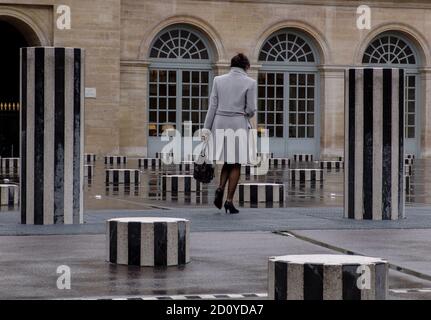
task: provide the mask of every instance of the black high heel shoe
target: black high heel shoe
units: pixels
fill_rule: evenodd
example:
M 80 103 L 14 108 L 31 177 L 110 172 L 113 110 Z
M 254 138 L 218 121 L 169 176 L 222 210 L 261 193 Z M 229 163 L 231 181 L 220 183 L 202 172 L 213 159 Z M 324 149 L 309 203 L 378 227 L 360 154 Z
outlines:
M 224 207 L 227 214 L 229 210 L 230 215 L 231 214 L 237 214 L 239 213 L 239 209 L 238 211 L 234 206 L 232 202 L 230 202 L 226 201 L 224 205 Z
M 224 190 L 220 188 L 218 188 L 215 193 L 215 197 L 214 204 L 218 209 L 222 209 L 223 202 Z

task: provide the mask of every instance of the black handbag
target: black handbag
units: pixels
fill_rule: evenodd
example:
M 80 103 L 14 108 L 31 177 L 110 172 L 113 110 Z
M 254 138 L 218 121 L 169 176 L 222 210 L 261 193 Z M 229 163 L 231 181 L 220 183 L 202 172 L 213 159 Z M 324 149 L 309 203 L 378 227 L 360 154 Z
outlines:
M 197 160 L 194 164 L 194 172 L 193 176 L 196 181 L 201 183 L 206 184 L 210 183 L 214 178 L 214 168 L 212 164 L 208 163 L 207 162 L 206 153 L 205 155 L 207 144 L 204 144 L 198 159 Z

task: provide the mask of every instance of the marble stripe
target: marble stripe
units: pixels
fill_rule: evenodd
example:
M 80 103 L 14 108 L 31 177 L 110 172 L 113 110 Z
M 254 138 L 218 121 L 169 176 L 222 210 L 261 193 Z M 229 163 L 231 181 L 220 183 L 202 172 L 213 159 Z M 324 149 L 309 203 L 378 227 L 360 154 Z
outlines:
M 158 223 L 154 223 L 154 254 L 155 258 L 154 258 L 156 267 L 157 266 L 166 266 L 167 264 L 167 240 L 168 242 L 167 236 L 168 238 L 167 231 L 168 233 L 167 223 L 163 222 L 156 222 Z
M 52 93 L 55 89 L 55 83 L 54 81 L 55 77 L 54 50 L 46 50 L 45 53 L 45 108 L 44 121 L 45 125 L 44 132 L 44 163 L 47 168 L 54 168 L 54 145 L 52 142 L 52 138 L 55 134 L 54 106 L 55 102 Z M 44 175 L 44 199 L 43 197 L 44 214 L 43 218 L 44 224 L 54 224 L 54 204 L 52 200 L 54 197 L 54 170 L 45 170 Z
M 398 69 L 392 69 L 392 81 L 391 85 L 392 91 L 392 102 L 393 106 L 391 109 L 391 125 L 392 129 L 391 134 L 391 173 L 390 171 L 391 179 L 391 204 L 390 219 L 394 220 L 398 219 L 398 213 L 400 209 L 399 204 L 399 193 L 398 189 L 399 183 L 399 172 L 404 170 L 404 164 L 400 165 L 399 161 L 400 157 L 399 138 L 400 132 L 399 123 L 400 119 L 399 108 L 399 97 L 400 91 L 398 86 L 400 73 Z
M 364 213 L 371 219 L 376 220 L 382 220 L 382 191 L 383 161 L 383 124 L 386 119 L 383 119 L 383 101 L 382 94 L 384 85 L 383 82 L 383 69 L 375 69 L 373 72 L 373 85 L 372 92 L 373 96 L 372 115 L 372 126 L 371 130 L 372 134 L 372 175 L 371 179 L 372 183 L 372 202 L 371 200 L 372 211 Z
M 22 48 L 21 51 L 20 76 L 21 85 L 20 88 L 20 153 L 22 158 L 25 159 L 27 158 L 27 111 L 28 93 L 27 89 L 28 83 L 27 76 L 28 72 L 27 59 L 27 48 Z M 20 201 L 21 215 L 21 223 L 26 225 L 27 221 L 27 203 L 26 199 L 27 185 L 26 183 L 20 183 L 21 193 Z M 21 175 L 20 177 L 22 181 L 27 181 L 27 166 L 25 160 L 21 164 Z
M 364 145 L 363 137 L 364 133 L 363 125 L 364 113 L 364 94 L 363 89 L 364 69 L 358 69 L 355 73 L 355 107 L 354 105 L 355 113 L 355 121 L 354 126 L 355 130 L 354 159 L 354 171 L 350 173 L 355 176 L 354 183 L 354 218 L 357 220 L 362 220 L 364 207 L 363 202 L 364 193 L 363 192 L 363 175 L 364 169 L 363 165 Z
M 343 300 L 343 290 L 342 265 L 324 265 L 323 270 L 323 300 Z
M 301 264 L 289 263 L 287 271 L 287 300 L 304 300 L 304 272 L 303 265 Z
M 44 223 L 43 219 L 44 215 L 44 205 L 43 201 L 44 197 L 44 189 L 40 187 L 44 185 L 44 172 L 45 168 L 44 163 L 44 135 L 45 125 L 44 121 L 45 93 L 44 89 L 45 83 L 44 75 L 45 57 L 45 48 L 39 47 L 35 49 L 35 82 L 34 129 L 34 146 L 35 150 L 33 159 L 34 163 L 34 195 L 33 199 L 34 203 L 34 223 L 37 225 L 43 225 Z
M 25 188 L 26 202 L 27 207 L 26 212 L 26 220 L 21 223 L 30 224 L 34 224 L 34 172 L 34 167 L 33 162 L 35 150 L 34 145 L 34 121 L 35 115 L 34 111 L 35 105 L 35 60 L 34 54 L 35 52 L 33 48 L 27 48 L 27 99 L 27 116 L 26 149 L 26 158 L 22 158 L 25 163 L 23 167 L 26 172 L 26 180 L 22 182 L 23 188 Z M 29 159 L 28 163 L 26 159 Z
M 404 113 L 404 90 L 399 90 L 399 95 L 398 104 L 398 108 L 395 106 L 399 111 L 399 122 L 398 126 L 399 136 L 398 140 L 399 150 L 399 160 L 398 181 L 399 185 L 398 190 L 398 211 L 397 218 L 402 220 L 405 216 L 405 197 L 404 180 L 404 176 L 402 168 L 403 167 L 404 143 L 404 120 L 405 122 Z M 399 88 L 404 88 L 404 70 L 399 70 Z
M 54 166 L 55 176 L 55 188 L 54 204 L 55 208 L 54 219 L 55 224 L 64 221 L 64 210 L 65 205 L 64 201 L 65 187 L 65 170 L 64 166 L 65 156 L 65 132 L 64 128 L 65 118 L 65 48 L 55 48 L 55 128 L 55 134 L 54 138 L 55 150 L 55 162 Z

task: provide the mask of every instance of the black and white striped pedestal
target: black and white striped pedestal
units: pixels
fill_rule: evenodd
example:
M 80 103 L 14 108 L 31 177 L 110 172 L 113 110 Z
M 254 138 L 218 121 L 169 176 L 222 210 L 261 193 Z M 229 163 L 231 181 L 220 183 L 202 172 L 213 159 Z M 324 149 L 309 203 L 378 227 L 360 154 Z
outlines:
M 415 159 L 415 155 L 413 154 L 405 154 L 405 159 Z
M 156 154 L 156 158 L 161 159 L 163 164 L 173 164 L 174 153 L 172 152 L 168 153 L 164 153 L 158 152 Z
M 140 171 L 136 169 L 107 169 L 106 171 L 105 169 L 106 175 L 106 181 L 105 179 L 106 184 L 139 184 L 140 182 Z
M 345 143 L 345 198 L 344 210 L 346 218 L 360 220 L 364 219 L 373 220 L 396 220 L 404 217 L 404 71 L 399 69 L 365 68 L 367 69 L 351 69 L 346 72 Z
M 97 155 L 95 154 L 85 154 L 84 157 L 85 163 L 95 163 L 97 159 Z
M 162 163 L 161 159 L 157 158 L 141 158 L 139 159 L 138 160 L 138 164 L 140 168 L 147 169 L 157 170 L 161 169 L 162 165 Z
M 20 159 L 18 158 L 0 158 L 0 166 L 1 172 L 16 172 L 19 170 L 20 166 Z
M 411 165 L 406 165 L 404 166 L 405 170 L 404 172 L 406 176 L 411 176 L 413 172 L 413 168 L 412 170 L 413 166 Z
M 161 189 L 162 193 L 170 193 L 174 195 L 180 193 L 184 193 L 188 194 L 192 192 L 201 192 L 201 184 L 194 179 L 192 175 L 163 175 L 161 181 Z
M 18 205 L 19 201 L 19 187 L 18 185 L 8 184 L 0 184 L 0 206 L 5 206 L 12 207 Z
M 268 282 L 268 295 L 270 300 L 385 300 L 388 292 L 388 265 L 386 261 L 376 258 L 348 255 L 295 255 L 291 256 L 273 257 L 269 259 Z
M 314 158 L 312 154 L 294 154 L 293 159 L 296 162 L 312 162 Z
M 84 129 L 84 55 L 84 50 L 77 48 L 37 47 L 37 48 L 21 48 L 21 107 L 20 112 L 21 142 L 21 224 L 49 225 L 54 224 L 83 224 L 83 207 Z
M 285 187 L 283 184 L 261 183 L 244 183 L 238 185 L 239 202 L 242 207 L 246 203 L 254 204 L 265 203 L 276 203 L 283 204 L 285 197 Z
M 162 267 L 184 265 L 190 262 L 190 223 L 188 220 L 171 218 L 120 218 L 107 221 L 106 241 L 107 245 L 107 261 L 115 264 L 141 266 L 144 267 Z
M 290 167 L 291 161 L 289 158 L 272 158 L 270 159 L 269 160 L 269 167 L 272 168 Z
M 412 165 L 414 164 L 414 160 L 416 159 L 413 158 L 405 158 L 405 165 Z
M 344 162 L 342 161 L 320 161 L 320 168 L 323 169 L 334 170 L 332 169 L 339 170 L 344 168 Z
M 406 175 L 405 178 L 405 193 L 408 195 L 410 195 L 412 192 L 411 176 Z
M 262 158 L 266 159 L 270 159 L 274 158 L 274 154 L 272 153 L 266 153 L 258 152 L 257 154 L 257 158 L 263 159 Z
M 88 178 L 92 178 L 94 175 L 94 165 L 84 165 L 84 177 Z
M 181 164 L 177 165 L 180 172 L 189 172 L 194 170 L 194 162 L 192 161 L 183 161 Z
M 258 166 L 248 165 L 242 165 L 241 168 L 241 175 L 251 176 L 253 175 L 257 175 L 258 171 L 258 169 L 257 171 Z
M 139 184 L 129 183 L 131 184 L 106 184 L 105 187 L 105 195 L 108 196 L 113 196 L 128 197 L 133 196 L 138 197 L 140 193 L 141 189 Z
M 107 165 L 123 165 L 127 164 L 127 157 L 123 156 L 105 156 L 104 159 L 104 164 Z
M 324 173 L 322 169 L 289 169 L 289 175 L 290 181 L 298 181 L 302 182 L 309 181 L 323 181 L 324 179 Z

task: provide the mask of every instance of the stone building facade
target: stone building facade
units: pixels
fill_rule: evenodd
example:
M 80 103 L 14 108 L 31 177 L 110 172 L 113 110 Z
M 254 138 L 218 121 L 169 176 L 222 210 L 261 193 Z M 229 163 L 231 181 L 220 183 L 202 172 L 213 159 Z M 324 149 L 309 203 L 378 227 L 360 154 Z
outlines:
M 53 46 L 84 47 L 87 53 L 86 86 L 92 94 L 86 100 L 85 140 L 87 153 L 150 156 L 160 149 L 160 132 L 167 127 L 180 127 L 183 121 L 192 120 L 196 128 L 204 117 L 213 76 L 229 71 L 230 58 L 239 51 L 248 55 L 252 63 L 250 75 L 259 80 L 259 100 L 258 127 L 270 129 L 271 151 L 280 157 L 297 153 L 312 153 L 317 156 L 326 157 L 343 154 L 344 141 L 344 72 L 347 67 L 371 65 L 401 67 L 407 69 L 406 108 L 407 151 L 423 157 L 431 156 L 431 3 L 426 0 L 403 1 L 385 0 L 373 1 L 315 0 L 213 0 L 4 0 L 0 0 L 0 42 L 2 37 L 2 22 L 14 27 L 25 39 L 28 46 Z M 371 29 L 361 29 L 357 27 L 359 5 L 368 5 L 371 9 Z M 62 30 L 57 27 L 58 9 L 62 4 L 70 7 L 71 28 Z M 9 50 L 6 43 L 1 50 Z M 4 92 L 0 90 L 0 104 Z M 16 72 L 11 68 L 4 72 Z

